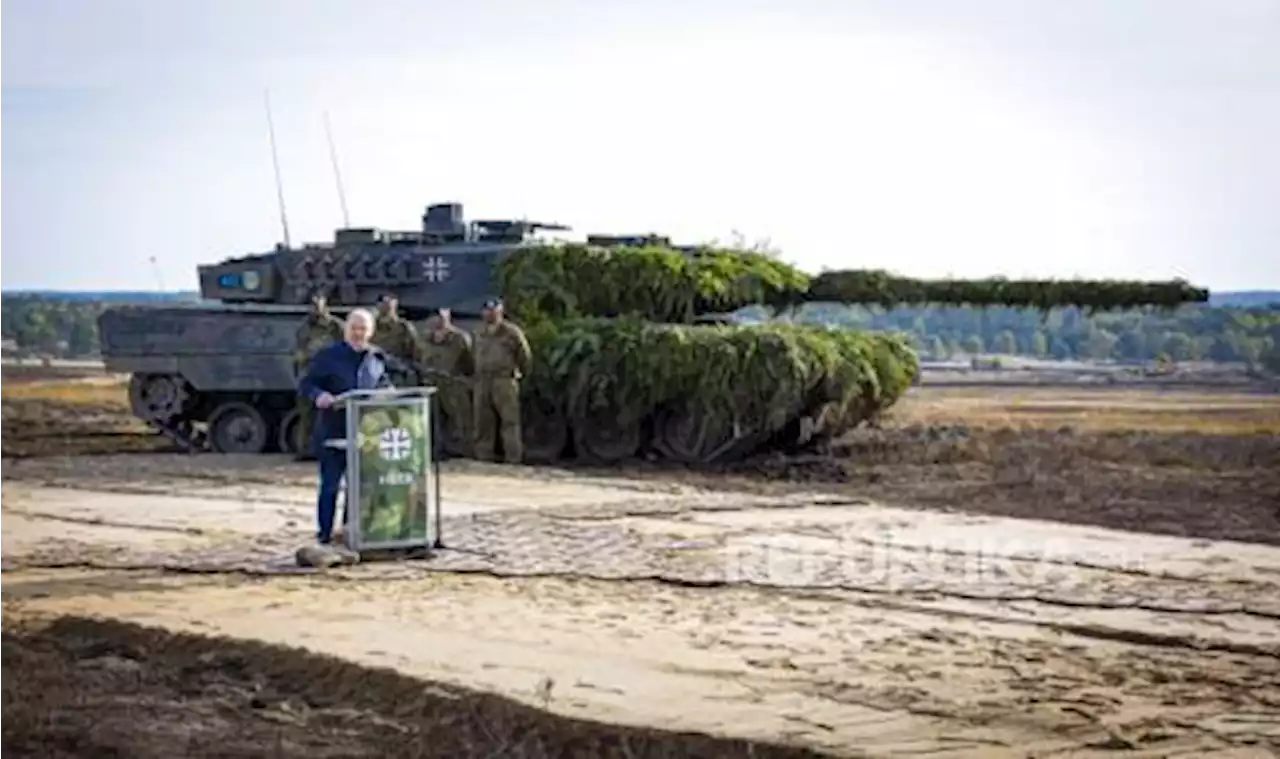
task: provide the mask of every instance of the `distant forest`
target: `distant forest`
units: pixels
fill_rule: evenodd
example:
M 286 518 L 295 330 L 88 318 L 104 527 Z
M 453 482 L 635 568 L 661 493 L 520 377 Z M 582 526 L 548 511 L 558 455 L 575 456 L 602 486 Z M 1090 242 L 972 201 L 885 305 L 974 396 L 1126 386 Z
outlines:
M 1280 371 L 1280 304 L 1258 308 L 1227 308 L 1207 306 L 1185 306 L 1168 314 L 1155 309 L 1089 315 L 1077 308 L 1056 309 L 1045 314 L 1035 310 L 1004 308 L 979 309 L 946 307 L 898 308 L 887 310 L 810 305 L 803 314 L 803 318 L 860 329 L 907 332 L 924 358 L 945 359 L 960 355 L 996 354 L 1055 359 L 1138 361 L 1155 360 L 1241 362 Z
M 1214 301 L 1250 304 L 1246 306 L 1195 305 L 1167 313 L 1152 309 L 1090 315 L 1073 308 L 1042 312 L 1025 309 L 936 307 L 883 309 L 811 304 L 798 313 L 800 319 L 863 329 L 907 332 L 925 358 L 942 359 L 958 355 L 993 354 L 1062 359 L 1149 361 L 1153 360 L 1242 362 L 1280 373 L 1280 292 L 1222 293 Z M 60 357 L 91 357 L 98 353 L 97 317 L 107 306 L 127 303 L 198 300 L 196 293 L 26 293 L 0 294 L 3 336 L 14 344 L 19 352 Z M 744 315 L 758 317 L 768 316 L 757 309 L 749 309 Z

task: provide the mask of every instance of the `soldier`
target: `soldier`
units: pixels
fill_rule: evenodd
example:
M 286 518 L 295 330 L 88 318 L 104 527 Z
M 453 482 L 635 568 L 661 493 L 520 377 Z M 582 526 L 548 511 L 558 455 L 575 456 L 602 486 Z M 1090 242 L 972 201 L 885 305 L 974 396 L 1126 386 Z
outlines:
M 522 330 L 504 318 L 502 302 L 488 299 L 482 310 L 483 325 L 477 330 L 474 339 L 476 378 L 473 391 L 474 454 L 477 459 L 491 461 L 495 453 L 495 413 L 501 431 L 504 455 L 507 463 L 521 463 L 523 452 L 520 411 L 519 379 L 530 372 L 532 361 L 531 348 Z
M 320 350 L 336 340 L 341 340 L 343 336 L 343 322 L 328 311 L 326 296 L 317 294 L 312 297 L 309 312 L 298 329 L 294 363 L 295 381 L 300 380 L 311 358 Z M 297 460 L 309 460 L 313 458 L 307 444 L 312 432 L 314 420 L 314 405 L 307 399 L 299 397 L 296 406 L 299 413 L 299 435 L 297 439 L 301 441 L 297 453 Z
M 438 309 L 425 323 L 425 335 L 420 347 L 419 369 L 425 381 L 438 387 L 438 408 L 443 418 L 440 426 L 445 432 L 442 442 L 445 452 L 457 455 L 467 455 L 471 440 L 470 435 L 472 410 L 469 383 L 475 367 L 470 336 L 452 323 L 450 309 Z
M 394 294 L 387 294 L 380 299 L 377 309 L 376 331 L 379 336 L 378 346 L 404 366 L 414 366 L 419 362 L 419 342 L 417 332 L 412 323 L 400 317 L 397 310 L 398 300 Z M 400 372 L 393 368 L 393 381 L 398 385 L 417 385 L 418 377 L 397 376 Z

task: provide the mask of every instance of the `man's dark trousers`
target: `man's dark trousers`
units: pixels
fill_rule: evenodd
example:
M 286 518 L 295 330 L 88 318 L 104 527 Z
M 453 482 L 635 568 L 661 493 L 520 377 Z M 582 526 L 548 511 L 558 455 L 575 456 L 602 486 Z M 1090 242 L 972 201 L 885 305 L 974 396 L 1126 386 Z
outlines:
M 324 446 L 317 453 L 320 477 L 320 485 L 317 503 L 318 542 L 322 544 L 330 543 L 335 519 L 336 503 L 347 462 L 347 450 Z M 344 503 L 342 518 L 345 527 L 350 506 Z

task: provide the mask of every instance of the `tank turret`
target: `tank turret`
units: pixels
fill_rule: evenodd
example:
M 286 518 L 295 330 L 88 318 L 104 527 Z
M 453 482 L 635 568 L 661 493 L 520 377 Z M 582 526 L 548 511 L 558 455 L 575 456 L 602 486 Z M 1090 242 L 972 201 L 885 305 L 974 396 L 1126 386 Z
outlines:
M 303 308 L 314 294 L 323 294 L 334 307 L 371 306 L 386 293 L 397 294 L 402 312 L 416 318 L 438 308 L 450 308 L 460 315 L 477 315 L 484 300 L 497 294 L 493 277 L 498 257 L 536 241 L 538 231 L 569 231 L 567 226 L 523 220 L 479 220 L 467 223 L 461 203 L 439 203 L 426 206 L 420 231 L 390 231 L 369 227 L 337 229 L 331 244 L 308 244 L 298 248 L 277 247 L 271 252 L 230 258 L 218 263 L 198 267 L 202 298 L 230 304 L 270 304 Z

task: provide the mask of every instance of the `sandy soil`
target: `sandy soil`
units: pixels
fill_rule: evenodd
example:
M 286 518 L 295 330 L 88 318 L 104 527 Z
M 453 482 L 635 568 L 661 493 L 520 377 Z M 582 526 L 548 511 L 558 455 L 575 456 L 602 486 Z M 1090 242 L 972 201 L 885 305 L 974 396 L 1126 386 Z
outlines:
M 114 621 L 61 617 L 54 620 L 27 619 L 4 627 L 3 652 L 10 674 L 4 681 L 4 755 L 26 757 L 119 757 L 163 759 L 174 757 L 367 758 L 509 756 L 544 758 L 743 756 L 789 759 L 817 755 L 806 749 L 568 719 L 495 695 L 416 680 L 387 669 L 371 670 L 339 659 L 253 641 L 181 634 Z
M 101 756 L 118 747 L 123 704 L 146 702 L 149 724 L 184 722 L 186 746 L 200 756 L 406 755 L 763 756 L 782 750 L 640 732 L 645 726 L 788 744 L 844 756 L 1270 756 L 1280 747 L 1280 490 L 1275 399 L 1161 398 L 1063 396 L 988 404 L 971 394 L 926 396 L 890 429 L 865 434 L 825 457 L 757 462 L 754 471 L 678 472 L 642 465 L 608 473 L 447 462 L 444 480 L 446 550 L 425 561 L 368 563 L 324 572 L 296 570 L 291 554 L 310 532 L 312 469 L 283 458 L 134 454 L 5 458 L 3 469 L 5 703 L 94 716 L 94 728 L 59 721 L 5 720 L 5 749 L 58 738 L 66 756 Z M 458 722 L 458 744 L 422 743 L 441 699 L 392 709 L 398 685 L 358 666 L 391 668 L 455 695 L 470 687 L 509 698 L 498 734 L 477 733 L 475 717 Z M 340 656 L 351 666 L 190 637 L 171 634 L 230 635 Z M 87 682 L 71 708 L 34 674 L 11 688 L 15 671 L 66 672 Z M 288 748 L 254 754 L 248 739 L 266 735 Z M 68 619 L 86 616 L 160 628 L 166 633 Z M 1146 522 L 1165 535 L 1121 531 Z M 1146 432 L 1116 428 L 1123 424 L 1147 418 Z M 518 703 L 552 713 L 540 723 Z M 164 755 L 159 744 L 124 755 Z M 590 730 L 595 744 L 565 742 Z M 1196 416 L 1220 426 L 1195 432 Z M 516 750 L 511 735 L 536 734 Z

